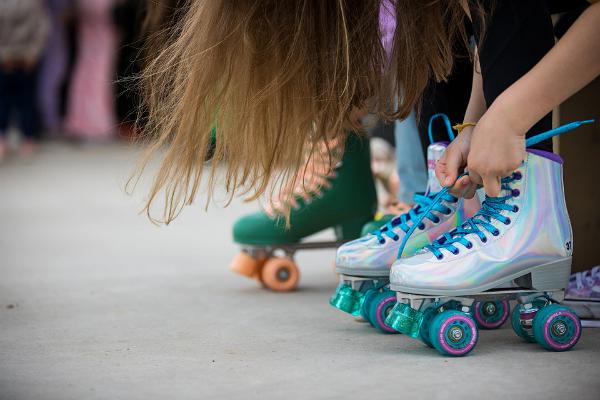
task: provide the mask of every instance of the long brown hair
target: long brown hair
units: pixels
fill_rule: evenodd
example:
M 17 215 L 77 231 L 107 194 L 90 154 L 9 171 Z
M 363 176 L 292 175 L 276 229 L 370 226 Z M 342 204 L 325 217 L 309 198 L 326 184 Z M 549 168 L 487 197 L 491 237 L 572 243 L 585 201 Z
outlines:
M 352 110 L 367 110 L 387 119 L 405 118 L 413 109 L 430 79 L 444 80 L 452 70 L 455 43 L 467 41 L 464 25 L 465 14 L 460 1 L 394 1 L 397 24 L 391 54 L 387 55 L 381 43 L 379 16 L 381 0 L 212 0 L 185 2 L 181 18 L 173 23 L 150 43 L 149 53 L 151 57 L 142 76 L 143 96 L 143 131 L 153 140 L 145 164 L 155 154 L 162 154 L 162 162 L 153 182 L 146 208 L 148 212 L 160 192 L 164 193 L 166 204 L 162 220 L 168 223 L 177 215 L 183 205 L 191 204 L 200 189 L 212 127 L 217 131 L 213 160 L 208 169 L 206 201 L 210 199 L 217 180 L 217 167 L 221 161 L 225 161 L 224 182 L 230 198 L 238 193 L 251 200 L 273 188 L 290 185 L 299 169 L 307 162 L 306 152 L 317 158 L 316 146 L 330 139 L 343 139 L 349 129 L 361 129 L 355 118 L 351 118 Z

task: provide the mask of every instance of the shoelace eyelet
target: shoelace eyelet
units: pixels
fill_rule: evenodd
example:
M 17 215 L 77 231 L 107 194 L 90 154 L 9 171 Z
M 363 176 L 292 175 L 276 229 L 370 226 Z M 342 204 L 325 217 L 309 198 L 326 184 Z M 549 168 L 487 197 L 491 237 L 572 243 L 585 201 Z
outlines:
M 397 235 L 395 235 L 393 238 L 394 241 L 397 241 L 401 238 Z
M 437 218 L 433 219 L 432 218 L 432 222 L 436 224 L 440 222 L 440 218 L 435 217 Z
M 513 178 L 516 180 L 520 180 L 522 179 L 522 175 L 521 172 L 517 171 L 518 172 L 513 173 Z
M 418 227 L 419 230 L 423 230 L 425 229 L 425 225 L 424 224 L 420 224 Z
M 452 250 L 452 252 L 454 255 L 458 255 L 460 251 L 457 249 L 456 250 Z
M 500 233 L 501 232 L 497 230 L 493 232 L 492 233 L 493 236 L 498 236 Z
M 520 193 L 520 190 L 518 189 L 513 189 L 511 192 L 512 197 L 519 197 Z
M 509 218 L 508 217 L 504 223 L 505 225 L 509 225 L 511 223 L 511 219 Z
M 380 240 L 378 241 L 380 245 L 381 245 L 385 244 L 385 240 L 381 239 L 383 240 Z
M 515 205 L 516 206 L 514 206 L 512 211 L 515 213 L 519 211 L 519 207 Z
M 487 241 L 487 237 L 483 236 L 485 237 L 481 238 L 480 239 L 482 243 L 486 243 Z
M 465 247 L 468 249 L 471 249 L 473 246 L 474 245 L 470 242 L 469 241 Z
M 442 260 L 443 259 L 443 255 L 436 255 L 436 257 L 438 260 Z

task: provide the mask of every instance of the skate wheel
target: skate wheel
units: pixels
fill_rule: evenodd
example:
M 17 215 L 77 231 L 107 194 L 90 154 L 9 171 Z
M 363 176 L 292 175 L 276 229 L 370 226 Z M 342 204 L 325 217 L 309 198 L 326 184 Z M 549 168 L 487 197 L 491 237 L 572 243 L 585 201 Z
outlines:
M 299 270 L 296 264 L 290 258 L 275 257 L 266 261 L 261 270 L 260 275 L 260 280 L 264 286 L 272 290 L 284 292 L 292 290 L 297 286 L 299 279 Z
M 420 328 L 423 318 L 423 313 L 412 308 L 407 304 L 401 303 L 397 303 L 391 311 L 385 321 L 385 324 L 395 330 L 401 333 L 409 336 L 413 338 L 418 338 Z
M 463 356 L 472 351 L 476 344 L 478 339 L 478 331 L 476 321 L 468 314 L 460 311 L 452 310 L 447 310 L 436 315 L 430 325 L 430 340 L 434 347 L 443 355 L 458 356 Z
M 373 327 L 374 325 L 370 318 L 369 311 L 370 304 L 371 304 L 377 293 L 377 291 L 373 289 L 368 289 L 365 293 L 363 302 L 360 311 L 360 315 L 364 320 L 369 322 Z
M 261 262 L 247 253 L 243 251 L 235 256 L 230 265 L 230 270 L 239 274 L 246 276 L 250 278 L 255 278 L 258 274 L 260 267 Z
M 533 331 L 535 340 L 547 350 L 556 351 L 565 351 L 570 349 L 576 345 L 581 335 L 581 323 L 578 316 L 569 308 L 556 304 L 550 304 L 538 311 L 533 320 Z
M 532 322 L 534 317 L 537 312 L 537 309 L 526 309 L 522 304 L 518 304 L 515 308 L 512 313 L 511 320 L 511 325 L 513 330 L 517 336 L 528 342 L 532 343 L 536 341 L 533 335 L 532 326 Z
M 396 297 L 395 292 L 388 290 L 384 290 L 383 292 L 379 292 L 374 295 L 368 305 L 369 317 L 368 319 L 376 329 L 384 333 L 398 333 L 398 332 L 385 323 L 386 319 L 395 305 L 396 303 Z
M 473 315 L 480 329 L 497 329 L 509 318 L 510 305 L 507 300 L 496 301 L 488 300 L 489 301 L 476 302 L 473 306 Z
M 430 347 L 434 347 L 430 339 L 430 329 L 431 323 L 436 315 L 438 314 L 436 306 L 432 302 L 422 311 L 423 315 L 423 320 L 419 332 L 419 337 L 423 343 Z

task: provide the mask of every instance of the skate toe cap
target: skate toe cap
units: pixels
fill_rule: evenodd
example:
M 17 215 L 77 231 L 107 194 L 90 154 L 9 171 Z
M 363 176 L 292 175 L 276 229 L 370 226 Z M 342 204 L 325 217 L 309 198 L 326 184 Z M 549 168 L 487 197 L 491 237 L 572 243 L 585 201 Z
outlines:
M 429 261 L 431 255 L 426 253 L 422 253 L 412 256 L 399 259 L 392 265 L 390 272 L 390 283 L 400 286 L 411 287 L 418 287 L 430 284 L 430 278 L 436 274 L 431 271 L 432 264 Z
M 338 248 L 336 259 L 336 266 L 348 269 L 373 270 L 388 270 L 394 258 L 385 248 L 373 246 L 373 242 L 377 240 L 372 236 L 368 235 L 347 243 Z
M 271 244 L 292 243 L 296 241 L 285 228 L 285 221 L 281 219 L 272 219 L 262 212 L 258 212 L 243 216 L 236 221 L 233 227 L 233 238 L 236 243 L 245 244 L 267 245 Z

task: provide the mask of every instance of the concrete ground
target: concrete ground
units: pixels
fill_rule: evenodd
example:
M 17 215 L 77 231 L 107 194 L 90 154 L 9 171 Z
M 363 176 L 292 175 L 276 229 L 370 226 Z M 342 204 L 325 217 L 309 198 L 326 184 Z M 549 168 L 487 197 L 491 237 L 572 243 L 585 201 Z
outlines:
M 462 359 L 445 358 L 418 342 L 399 335 L 383 335 L 331 308 L 327 301 L 337 282 L 332 270 L 333 250 L 299 254 L 303 275 L 300 290 L 283 295 L 263 290 L 254 282 L 229 273 L 228 263 L 238 250 L 229 237 L 232 222 L 257 206 L 236 201 L 228 208 L 191 206 L 169 227 L 155 227 L 139 212 L 143 189 L 130 198 L 121 190 L 138 154 L 132 149 L 117 145 L 76 148 L 55 144 L 46 146 L 33 162 L 11 160 L 0 166 L 0 399 L 244 399 L 316 398 L 477 399 L 515 398 L 538 399 L 600 399 L 600 330 L 587 329 L 574 351 L 555 354 L 519 340 L 508 326 L 497 331 L 483 332 L 474 353 Z

